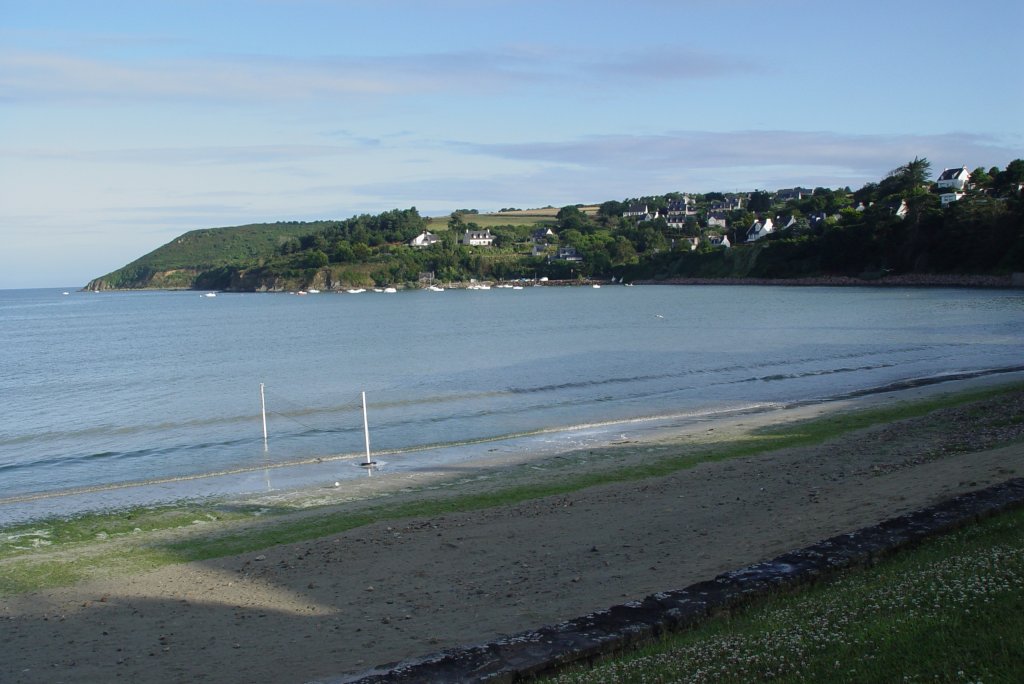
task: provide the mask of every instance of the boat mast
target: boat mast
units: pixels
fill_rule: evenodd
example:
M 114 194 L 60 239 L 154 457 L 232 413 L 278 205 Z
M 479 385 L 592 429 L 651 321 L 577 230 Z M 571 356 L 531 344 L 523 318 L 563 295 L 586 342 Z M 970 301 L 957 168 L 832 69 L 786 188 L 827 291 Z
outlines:
M 370 448 L 368 426 L 366 400 L 365 391 L 361 391 L 362 403 L 362 408 L 364 423 L 364 433 L 366 457 L 366 461 L 364 465 L 368 466 L 373 465 L 370 455 Z
M 264 444 L 264 450 L 268 451 L 268 443 L 265 402 L 264 383 L 260 383 L 261 413 L 262 417 L 262 421 Z

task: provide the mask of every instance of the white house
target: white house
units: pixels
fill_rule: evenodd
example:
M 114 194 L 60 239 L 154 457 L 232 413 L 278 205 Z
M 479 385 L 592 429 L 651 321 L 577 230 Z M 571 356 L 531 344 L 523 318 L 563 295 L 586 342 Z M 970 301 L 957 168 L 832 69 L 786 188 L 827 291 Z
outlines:
M 549 239 L 555 237 L 554 231 L 548 227 L 542 227 L 535 230 L 531 236 L 535 244 L 546 244 Z
M 714 200 L 709 203 L 708 209 L 712 211 L 729 211 L 742 209 L 743 203 L 746 197 L 742 195 L 730 194 L 725 195 L 725 200 Z
M 963 191 L 969 182 L 970 178 L 970 173 L 965 165 L 964 167 L 952 169 L 945 169 L 939 177 L 937 181 L 937 187 L 940 189 L 951 189 L 955 191 Z
M 727 219 L 724 212 L 713 211 L 708 213 L 707 222 L 708 227 L 718 227 L 723 229 L 727 228 Z
M 623 212 L 623 216 L 627 218 L 635 218 L 638 222 L 652 220 L 654 216 L 648 209 L 648 205 L 644 203 L 633 203 Z
M 421 234 L 414 238 L 409 243 L 409 245 L 415 248 L 424 248 L 439 242 L 440 240 L 437 236 L 427 231 L 423 231 Z
M 951 203 L 958 201 L 964 197 L 966 193 L 958 192 L 948 192 L 940 195 L 941 205 L 945 207 Z
M 492 246 L 495 237 L 490 233 L 489 229 L 481 230 L 471 230 L 467 229 L 462 238 L 462 244 L 469 246 Z
M 748 230 L 746 238 L 746 242 L 753 242 L 773 232 L 774 232 L 774 225 L 771 218 L 767 218 L 763 221 L 755 220 L 751 227 Z
M 732 246 L 727 236 L 723 235 L 710 234 L 706 236 L 709 244 L 714 247 L 728 248 Z
M 564 247 L 559 247 L 557 255 L 553 257 L 554 259 L 572 262 L 583 262 L 583 256 L 579 253 L 575 247 L 569 246 L 562 246 Z
M 804 198 L 813 194 L 813 190 L 800 187 L 778 190 L 775 194 L 775 201 L 784 203 L 790 200 L 799 200 Z
M 696 204 L 689 196 L 685 196 L 680 200 L 674 200 L 669 203 L 666 209 L 666 222 L 668 226 L 675 228 L 680 228 L 686 226 L 686 218 L 697 215 Z

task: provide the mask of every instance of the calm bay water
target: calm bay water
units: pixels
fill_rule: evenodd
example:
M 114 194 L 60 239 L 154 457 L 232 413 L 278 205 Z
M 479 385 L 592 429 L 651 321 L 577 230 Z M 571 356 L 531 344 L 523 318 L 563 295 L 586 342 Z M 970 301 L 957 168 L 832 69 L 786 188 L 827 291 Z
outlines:
M 1021 292 L 936 289 L 606 286 L 600 289 L 543 287 L 512 290 L 293 295 L 221 293 L 213 299 L 194 292 L 62 293 L 58 290 L 0 290 L 0 522 L 76 509 L 60 491 L 109 488 L 91 502 L 143 502 L 199 493 L 239 492 L 264 486 L 259 477 L 201 478 L 181 482 L 179 478 L 348 454 L 355 460 L 364 447 L 360 392 L 366 391 L 373 449 L 395 467 L 411 467 L 442 447 L 524 434 L 567 435 L 633 418 L 707 414 L 774 404 L 826 399 L 908 380 L 1018 366 L 1024 363 L 1024 296 Z M 117 493 L 119 483 L 158 482 L 131 501 Z M 265 450 L 260 415 L 259 383 L 265 383 L 269 439 Z M 479 444 L 461 450 L 461 459 L 487 448 Z

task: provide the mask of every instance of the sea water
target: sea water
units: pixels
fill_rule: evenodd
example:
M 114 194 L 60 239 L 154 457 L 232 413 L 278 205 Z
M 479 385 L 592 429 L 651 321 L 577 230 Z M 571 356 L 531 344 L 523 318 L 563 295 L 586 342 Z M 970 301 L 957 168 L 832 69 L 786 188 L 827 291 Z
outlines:
M 309 478 L 353 477 L 358 468 L 340 468 L 366 458 L 361 394 L 365 392 L 372 453 L 391 468 L 441 467 L 516 441 L 537 450 L 581 444 L 671 417 L 699 417 L 844 396 L 904 382 L 1015 368 L 1024 363 L 1024 295 L 1018 291 L 945 289 L 801 288 L 754 286 L 607 286 L 573 287 L 308 295 L 157 292 L 0 291 L 0 523 L 109 505 L 150 503 L 195 495 L 236 494 L 265 487 L 307 485 Z M 267 440 L 263 437 L 261 383 L 267 416 Z

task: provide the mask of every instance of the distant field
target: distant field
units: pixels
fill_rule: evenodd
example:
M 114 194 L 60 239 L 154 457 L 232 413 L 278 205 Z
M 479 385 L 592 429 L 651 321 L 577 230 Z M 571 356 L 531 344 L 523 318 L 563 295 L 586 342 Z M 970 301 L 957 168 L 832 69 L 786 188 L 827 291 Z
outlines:
M 463 218 L 468 223 L 474 223 L 483 228 L 508 225 L 517 226 L 532 226 L 543 223 L 553 224 L 554 216 L 525 215 L 508 213 L 490 214 L 467 215 Z M 447 230 L 448 216 L 434 217 L 429 219 L 429 229 L 434 232 Z
M 482 227 L 491 227 L 504 225 L 529 226 L 545 223 L 553 223 L 560 208 L 554 207 L 541 208 L 494 213 L 472 214 L 465 214 L 464 219 L 467 223 L 472 222 Z M 446 229 L 449 216 L 430 217 L 430 229 L 435 231 Z M 596 213 L 599 205 L 580 206 L 581 211 L 589 216 Z
M 555 217 L 560 209 L 559 207 L 547 207 L 543 208 L 520 210 L 490 214 L 484 214 L 490 216 L 513 216 L 536 217 L 547 217 L 551 218 Z M 600 205 L 584 205 L 579 207 L 580 211 L 588 215 L 596 214 Z

